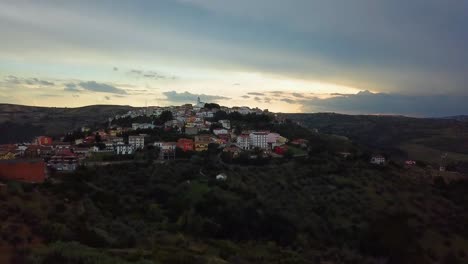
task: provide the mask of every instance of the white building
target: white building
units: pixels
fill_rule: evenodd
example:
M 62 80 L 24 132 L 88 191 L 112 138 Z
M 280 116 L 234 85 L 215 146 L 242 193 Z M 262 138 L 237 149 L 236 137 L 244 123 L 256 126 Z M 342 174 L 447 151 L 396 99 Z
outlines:
M 135 149 L 133 145 L 120 143 L 116 145 L 116 154 L 119 155 L 128 155 L 133 154 Z
M 129 136 L 129 145 L 131 145 L 135 148 L 133 149 L 143 149 L 144 147 L 145 136 L 143 135 L 136 135 L 132 136 Z
M 384 165 L 386 161 L 385 157 L 384 157 L 381 155 L 373 155 L 371 158 L 370 162 L 371 164 L 380 165 Z
M 237 146 L 242 149 L 245 150 L 249 149 L 250 147 L 250 138 L 248 134 L 242 134 L 237 137 Z
M 216 136 L 223 134 L 229 134 L 229 131 L 227 129 L 223 129 L 219 128 L 220 129 L 215 129 L 213 130 L 213 134 L 218 135 Z
M 230 120 L 220 120 L 218 121 L 222 126 L 223 128 L 227 129 L 231 129 L 231 125 Z
M 267 138 L 268 132 L 253 132 L 249 134 L 250 140 L 250 144 L 252 148 L 259 147 L 257 148 L 266 149 L 268 148 Z
M 155 127 L 155 125 L 154 124 L 146 123 L 132 123 L 132 128 L 133 130 L 144 129 L 154 129 Z

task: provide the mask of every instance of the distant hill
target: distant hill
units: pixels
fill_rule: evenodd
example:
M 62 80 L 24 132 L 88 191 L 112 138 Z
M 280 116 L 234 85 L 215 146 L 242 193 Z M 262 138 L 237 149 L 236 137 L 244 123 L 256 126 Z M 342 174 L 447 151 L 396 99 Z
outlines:
M 287 114 L 286 117 L 299 122 L 305 127 L 319 129 L 320 132 L 345 136 L 354 141 L 369 147 L 375 150 L 390 154 L 394 157 L 402 158 L 420 159 L 429 162 L 438 162 L 442 153 L 448 152 L 451 159 L 457 161 L 464 160 L 468 161 L 468 122 L 461 121 L 456 118 L 416 118 L 400 116 L 358 115 L 349 115 L 330 113 L 317 113 L 315 114 Z
M 450 119 L 459 121 L 468 122 L 468 115 L 459 115 L 455 116 L 451 116 L 442 118 L 443 119 Z
M 39 107 L 8 104 L 0 104 L 0 136 L 0 144 L 25 141 L 29 141 L 34 137 L 43 134 L 54 136 L 58 136 L 70 131 L 86 125 L 91 126 L 96 124 L 105 122 L 108 118 L 116 114 L 122 114 L 134 108 L 130 106 L 110 105 L 96 105 L 74 108 Z

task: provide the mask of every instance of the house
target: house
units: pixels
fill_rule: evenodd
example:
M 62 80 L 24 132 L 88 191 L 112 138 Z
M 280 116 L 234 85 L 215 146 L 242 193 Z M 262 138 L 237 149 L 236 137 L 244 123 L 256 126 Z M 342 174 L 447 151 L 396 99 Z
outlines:
M 284 155 L 287 151 L 288 149 L 287 145 L 282 145 L 284 146 L 275 146 L 273 149 L 274 153 L 280 155 Z
M 298 147 L 306 148 L 308 144 L 308 140 L 304 139 L 296 139 L 290 142 L 293 145 L 300 146 Z
M 79 145 L 84 143 L 84 139 L 75 139 L 74 143 L 75 141 L 75 145 Z
M 340 152 L 337 154 L 344 158 L 347 158 L 351 156 L 352 154 L 349 152 Z
M 80 158 L 84 158 L 88 156 L 89 154 L 89 148 L 85 147 L 74 147 L 73 149 L 73 153 L 74 153 Z
M 47 176 L 47 168 L 45 163 L 41 160 L 2 160 L 0 163 L 0 179 L 10 180 L 14 180 L 32 183 L 43 183 Z
M 24 152 L 24 157 L 29 158 L 37 158 L 42 157 L 42 158 L 50 156 L 54 153 L 52 146 L 47 146 L 33 145 L 29 145 Z
M 39 145 L 51 145 L 52 143 L 52 138 L 50 137 L 44 136 L 40 136 L 38 137 L 34 140 L 34 144 Z
M 7 160 L 14 159 L 16 156 L 17 151 L 16 150 L 16 146 L 14 145 L 0 145 L 0 160 Z
M 220 173 L 222 174 L 218 174 L 216 177 L 216 180 L 220 181 L 224 181 L 227 180 L 227 175 L 223 173 Z
M 194 141 L 192 139 L 180 138 L 177 142 L 177 147 L 181 149 L 185 152 L 188 151 L 193 151 L 194 149 Z
M 217 121 L 222 125 L 222 127 L 229 130 L 230 128 L 231 130 L 231 125 L 230 120 L 221 120 Z
M 134 149 L 143 149 L 144 147 L 145 135 L 132 135 L 134 136 L 129 136 L 128 143 L 134 147 Z
M 225 134 L 229 134 L 229 131 L 227 129 L 221 128 L 216 128 L 218 129 L 213 129 L 213 134 L 215 134 L 217 136 Z
M 197 127 L 186 127 L 185 130 L 185 134 L 188 135 L 195 135 L 199 133 L 199 128 Z
M 175 159 L 175 153 L 177 145 L 177 143 L 175 142 L 156 142 L 155 141 L 154 146 L 159 148 L 160 150 L 160 154 L 159 158 L 162 159 Z
M 134 153 L 135 149 L 135 147 L 133 145 L 121 143 L 118 143 L 116 146 L 115 150 L 117 155 L 130 155 Z
M 16 155 L 14 152 L 10 151 L 4 151 L 0 150 L 0 160 L 10 160 L 15 159 Z
M 228 153 L 232 155 L 232 158 L 238 158 L 240 155 L 242 151 L 242 149 L 235 145 L 230 145 L 232 146 L 225 147 L 223 150 L 223 152 Z
M 288 141 L 289 140 L 277 133 L 268 133 L 267 138 L 268 149 L 273 149 L 277 146 L 281 146 L 287 143 Z
M 268 148 L 267 139 L 268 132 L 251 132 L 249 136 L 250 144 L 251 148 L 255 148 L 266 149 Z
M 373 155 L 371 158 L 370 162 L 371 164 L 380 165 L 384 165 L 386 161 L 385 157 L 381 155 Z
M 238 147 L 244 150 L 248 150 L 250 147 L 250 138 L 248 134 L 242 134 L 237 137 L 237 143 Z
M 79 164 L 77 155 L 69 150 L 70 149 L 63 149 L 58 151 L 57 151 L 54 156 L 51 157 L 47 164 L 49 167 L 58 171 L 67 172 L 75 171 Z
M 412 160 L 406 160 L 405 163 L 406 166 L 412 166 L 416 165 L 416 161 Z
M 208 145 L 212 142 L 211 137 L 210 135 L 198 135 L 200 136 L 195 136 L 194 145 L 195 151 L 199 152 L 208 150 Z
M 70 149 L 71 146 L 70 143 L 66 142 L 53 142 L 52 144 L 54 149 L 56 150 L 69 149 Z
M 150 123 L 132 123 L 132 128 L 133 130 L 144 129 L 154 129 L 155 127 L 155 125 Z

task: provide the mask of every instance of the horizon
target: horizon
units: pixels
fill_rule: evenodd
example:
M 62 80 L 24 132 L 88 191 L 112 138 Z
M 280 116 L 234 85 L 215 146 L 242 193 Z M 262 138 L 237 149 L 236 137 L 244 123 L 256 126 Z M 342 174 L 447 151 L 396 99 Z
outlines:
M 227 106 L 252 105 L 275 112 L 301 113 L 334 112 L 349 114 L 369 114 L 438 117 L 468 114 L 466 78 L 465 74 L 468 70 L 468 56 L 464 49 L 468 44 L 468 30 L 460 25 L 468 23 L 468 3 L 441 3 L 435 0 L 407 3 L 401 0 L 385 3 L 375 3 L 369 0 L 357 0 L 353 3 L 296 0 L 286 5 L 281 1 L 258 0 L 253 2 L 244 0 L 223 4 L 213 0 L 111 1 L 56 2 L 52 1 L 7 1 L 0 3 L 0 33 L 7 38 L 0 45 L 0 103 L 5 103 L 54 107 L 105 104 L 141 107 L 147 104 L 164 106 L 189 103 L 197 97 Z

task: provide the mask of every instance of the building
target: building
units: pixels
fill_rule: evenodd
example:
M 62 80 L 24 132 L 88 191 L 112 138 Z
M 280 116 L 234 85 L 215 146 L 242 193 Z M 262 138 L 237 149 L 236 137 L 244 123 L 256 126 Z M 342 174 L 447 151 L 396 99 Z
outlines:
M 176 142 L 156 142 L 155 141 L 154 146 L 159 148 L 160 149 L 160 153 L 159 158 L 162 159 L 175 159 L 176 150 L 177 144 Z
M 47 165 L 51 168 L 58 171 L 67 172 L 75 171 L 79 164 L 79 160 L 77 155 L 69 150 L 70 149 L 63 149 L 58 151 L 57 151 L 54 156 L 51 157 Z
M 199 132 L 199 128 L 197 127 L 186 127 L 185 130 L 185 134 L 188 135 L 197 135 Z
M 177 141 L 177 147 L 181 149 L 185 152 L 188 151 L 193 151 L 194 149 L 194 141 L 191 139 L 182 138 Z
M 268 149 L 273 149 L 278 146 L 281 146 L 287 143 L 288 141 L 288 140 L 277 133 L 268 133 L 267 138 Z
M 130 155 L 134 153 L 135 149 L 135 147 L 133 145 L 121 143 L 118 143 L 116 146 L 115 150 L 117 155 Z
M 250 146 L 253 148 L 267 149 L 268 147 L 267 138 L 268 132 L 253 132 L 249 134 L 250 142 Z
M 132 128 L 133 130 L 144 129 L 154 129 L 155 127 L 155 125 L 150 123 L 132 123 Z
M 223 128 L 227 129 L 231 129 L 231 125 L 230 120 L 220 120 L 218 121 L 222 126 Z
M 381 155 L 373 155 L 371 158 L 370 162 L 371 164 L 380 165 L 384 165 L 386 161 L 385 157 Z
M 0 179 L 10 180 L 14 180 L 32 183 L 43 183 L 47 176 L 47 167 L 45 163 L 41 160 L 35 160 L 37 161 L 29 160 L 4 160 L 0 162 Z
M 198 135 L 200 136 L 195 136 L 194 145 L 195 151 L 199 152 L 208 150 L 208 147 L 211 142 L 211 136 L 209 135 Z
M 227 129 L 221 128 L 216 128 L 218 129 L 213 129 L 213 134 L 217 135 L 218 136 L 224 134 L 229 134 L 229 131 Z
M 35 139 L 34 144 L 41 145 L 51 145 L 52 143 L 52 138 L 50 137 L 44 136 L 40 136 Z
M 143 149 L 144 147 L 145 136 L 143 135 L 136 135 L 132 136 L 129 136 L 128 143 L 133 146 L 135 150 L 138 149 Z
M 250 147 L 250 138 L 248 134 L 242 134 L 237 137 L 237 143 L 238 147 L 244 150 L 248 150 Z

